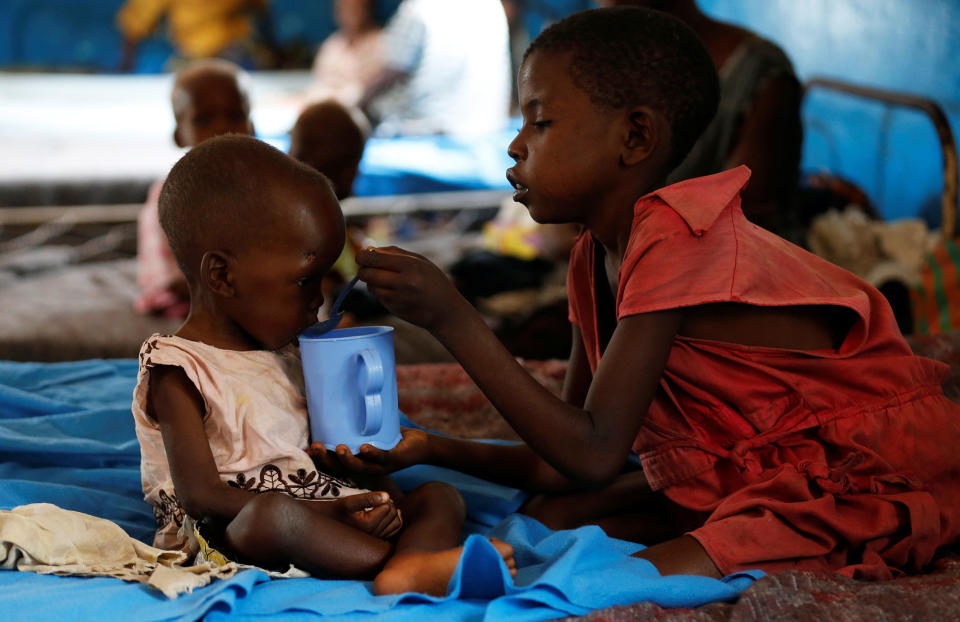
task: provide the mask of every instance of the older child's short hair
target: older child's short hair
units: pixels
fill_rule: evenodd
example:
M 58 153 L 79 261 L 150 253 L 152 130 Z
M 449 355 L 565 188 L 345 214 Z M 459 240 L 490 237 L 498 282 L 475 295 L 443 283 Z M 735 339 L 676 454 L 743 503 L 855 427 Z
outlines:
M 584 11 L 570 15 L 545 29 L 531 44 L 525 53 L 524 59 L 537 51 L 572 52 L 570 71 L 574 84 L 588 94 L 595 104 L 617 108 L 648 104 L 667 116 L 674 136 L 671 168 L 679 164 L 705 129 L 716 112 L 719 98 L 718 77 L 711 58 L 695 33 L 678 19 L 662 12 L 636 7 L 619 7 Z
M 295 184 L 314 184 L 336 204 L 332 185 L 325 176 L 258 139 L 243 135 L 229 134 L 206 140 L 183 156 L 173 167 L 164 182 L 159 199 L 159 219 L 178 264 L 188 279 L 196 277 L 199 259 L 210 244 L 227 243 L 234 247 L 243 247 L 263 234 L 275 219 L 279 206 L 277 194 L 279 188 L 300 187 Z

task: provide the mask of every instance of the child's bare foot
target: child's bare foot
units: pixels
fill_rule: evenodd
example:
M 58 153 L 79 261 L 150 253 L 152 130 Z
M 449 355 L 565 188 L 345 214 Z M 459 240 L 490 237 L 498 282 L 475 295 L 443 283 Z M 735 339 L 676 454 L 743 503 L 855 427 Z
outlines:
M 414 551 L 402 553 L 391 558 L 374 580 L 374 593 L 378 595 L 417 592 L 444 597 L 451 577 L 460 559 L 463 550 L 463 546 L 439 551 Z M 512 545 L 495 538 L 490 538 L 491 543 L 504 560 L 512 577 L 516 575 L 516 565 Z
M 490 542 L 502 557 L 510 573 L 511 577 L 515 578 L 517 574 L 516 564 L 513 547 L 509 544 L 497 538 L 490 538 Z

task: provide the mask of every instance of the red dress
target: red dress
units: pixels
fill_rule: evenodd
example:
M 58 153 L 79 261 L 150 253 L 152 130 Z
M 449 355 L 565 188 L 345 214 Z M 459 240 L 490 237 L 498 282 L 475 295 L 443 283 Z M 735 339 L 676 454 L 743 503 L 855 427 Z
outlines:
M 620 270 L 616 298 L 616 317 L 715 302 L 734 302 L 765 306 L 836 305 L 853 310 L 859 317 L 838 350 L 803 351 L 743 345 L 677 336 L 657 391 L 634 445 L 651 486 L 682 506 L 711 513 L 704 526 L 691 532 L 723 574 L 755 567 L 771 572 L 789 569 L 834 570 L 849 576 L 887 578 L 901 571 L 918 571 L 928 564 L 939 546 L 958 540 L 960 523 L 960 407 L 944 397 L 941 388 L 947 365 L 913 355 L 898 329 L 889 305 L 878 291 L 859 278 L 748 222 L 740 209 L 740 192 L 751 175 L 746 167 L 675 184 L 638 199 L 629 242 Z M 591 368 L 595 371 L 602 353 L 598 331 L 594 239 L 586 232 L 573 248 L 568 279 L 571 321 L 581 329 Z

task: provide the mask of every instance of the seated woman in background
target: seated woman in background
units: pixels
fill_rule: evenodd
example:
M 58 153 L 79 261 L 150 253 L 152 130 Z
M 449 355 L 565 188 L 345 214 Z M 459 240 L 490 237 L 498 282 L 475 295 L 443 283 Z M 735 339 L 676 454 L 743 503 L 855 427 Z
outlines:
M 335 0 L 334 5 L 334 17 L 339 29 L 325 40 L 318 50 L 313 65 L 314 82 L 308 93 L 308 99 L 315 100 L 333 98 L 350 105 L 356 104 L 366 89 L 381 72 L 384 58 L 384 45 L 382 29 L 375 19 L 373 0 Z
M 599 6 L 630 5 L 648 7 L 668 13 L 686 23 L 698 35 L 711 57 L 720 77 L 720 101 L 716 116 L 685 159 L 668 177 L 667 184 L 715 173 L 743 164 L 752 170 L 751 184 L 742 193 L 742 209 L 749 220 L 796 243 L 800 242 L 800 224 L 793 204 L 802 146 L 802 128 L 800 114 L 802 91 L 789 58 L 777 45 L 744 28 L 713 20 L 700 11 L 694 0 L 596 0 Z

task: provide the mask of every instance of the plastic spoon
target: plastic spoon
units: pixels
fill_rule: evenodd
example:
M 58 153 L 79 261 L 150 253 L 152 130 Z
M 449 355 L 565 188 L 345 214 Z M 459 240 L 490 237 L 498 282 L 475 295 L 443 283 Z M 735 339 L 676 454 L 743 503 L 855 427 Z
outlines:
M 323 334 L 332 330 L 338 325 L 342 318 L 343 314 L 340 310 L 340 308 L 350 290 L 355 286 L 358 281 L 359 277 L 355 276 L 346 287 L 341 290 L 332 308 L 328 319 L 317 323 L 311 326 L 308 330 L 311 335 L 316 335 Z

